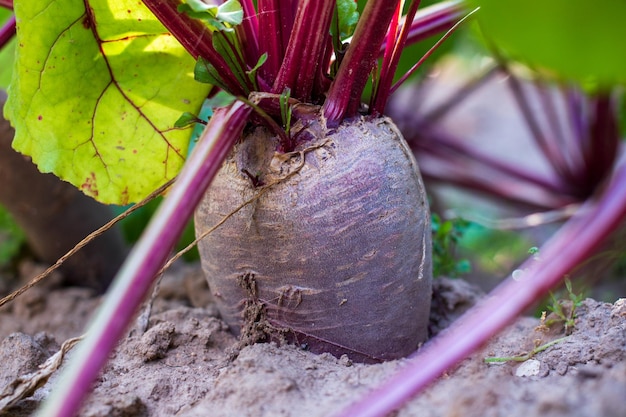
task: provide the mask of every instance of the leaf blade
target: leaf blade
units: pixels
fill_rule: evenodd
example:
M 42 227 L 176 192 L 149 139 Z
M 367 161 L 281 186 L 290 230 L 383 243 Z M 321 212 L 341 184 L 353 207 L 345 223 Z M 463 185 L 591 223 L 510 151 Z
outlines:
M 16 65 L 5 112 L 17 129 L 13 147 L 31 156 L 42 172 L 50 172 L 73 184 L 89 195 L 105 203 L 125 204 L 138 200 L 177 174 L 185 160 L 191 129 L 174 129 L 174 123 L 183 111 L 197 113 L 210 87 L 200 85 L 193 80 L 193 60 L 177 42 L 142 4 L 126 0 L 89 0 L 58 0 L 47 5 L 25 4 L 35 2 L 16 2 L 15 11 L 18 22 L 18 47 Z

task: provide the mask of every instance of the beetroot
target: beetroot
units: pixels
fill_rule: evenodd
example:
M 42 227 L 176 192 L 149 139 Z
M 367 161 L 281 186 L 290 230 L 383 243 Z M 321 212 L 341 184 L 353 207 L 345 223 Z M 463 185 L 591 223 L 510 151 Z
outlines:
M 226 221 L 199 243 L 203 267 L 223 318 L 235 333 L 242 333 L 243 341 L 270 340 L 290 340 L 317 352 L 325 351 L 338 355 L 347 353 L 351 359 L 368 362 L 400 358 L 413 352 L 426 339 L 431 292 L 431 238 L 429 211 L 425 191 L 416 162 L 397 128 L 388 118 L 367 116 L 345 120 L 335 129 L 328 129 L 323 121 L 307 122 L 292 132 L 300 143 L 294 152 L 278 153 L 279 139 L 262 127 L 257 127 L 243 137 L 225 162 L 196 212 L 196 228 L 199 235 L 228 216 Z

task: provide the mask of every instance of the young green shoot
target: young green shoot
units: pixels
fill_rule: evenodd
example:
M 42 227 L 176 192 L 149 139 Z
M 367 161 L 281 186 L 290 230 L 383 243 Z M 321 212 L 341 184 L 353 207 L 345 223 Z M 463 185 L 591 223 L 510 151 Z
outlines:
M 524 362 L 532 358 L 537 354 L 546 350 L 551 347 L 568 339 L 570 336 L 565 336 L 546 343 L 536 347 L 527 353 L 514 356 L 506 357 L 489 357 L 484 359 L 484 363 L 494 363 L 517 362 Z
M 567 277 L 564 281 L 568 299 L 565 300 L 551 292 L 550 297 L 551 303 L 546 307 L 557 317 L 547 320 L 545 323 L 548 327 L 558 322 L 562 322 L 564 326 L 566 334 L 570 334 L 575 325 L 576 313 L 576 309 L 581 306 L 585 295 L 582 292 L 577 294 L 573 292 L 571 280 Z
M 292 109 L 289 104 L 289 100 L 291 91 L 287 86 L 281 95 L 280 94 L 279 100 L 280 110 L 283 127 L 287 136 L 289 137 L 290 133 L 292 113 Z

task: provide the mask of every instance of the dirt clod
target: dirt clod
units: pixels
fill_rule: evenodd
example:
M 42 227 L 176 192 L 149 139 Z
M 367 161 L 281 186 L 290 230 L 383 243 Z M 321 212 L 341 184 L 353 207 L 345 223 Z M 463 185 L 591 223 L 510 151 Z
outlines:
M 156 325 L 147 331 L 141 338 L 138 348 L 140 354 L 146 362 L 164 358 L 172 342 L 172 340 L 175 330 L 174 324 L 170 322 L 164 322 Z
M 243 311 L 242 310 L 243 322 L 241 328 L 240 340 L 237 350 L 242 347 L 252 345 L 258 342 L 266 342 L 270 340 L 277 340 L 281 342 L 285 341 L 285 331 L 274 326 L 270 323 L 267 317 L 266 305 L 258 299 L 258 294 L 257 285 L 254 274 L 246 273 L 238 278 L 238 285 L 243 289 L 246 294 Z

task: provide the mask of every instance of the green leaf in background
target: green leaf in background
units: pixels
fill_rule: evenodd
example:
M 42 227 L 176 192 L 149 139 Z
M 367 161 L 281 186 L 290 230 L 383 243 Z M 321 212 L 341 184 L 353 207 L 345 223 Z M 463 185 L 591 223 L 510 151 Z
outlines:
M 12 39 L 4 48 L 0 49 L 0 88 L 6 89 L 10 82 L 12 76 L 13 62 L 13 56 L 14 58 L 16 44 L 15 39 Z
M 225 107 L 231 104 L 235 101 L 235 97 L 224 91 L 218 91 L 217 93 L 203 103 L 202 107 L 198 115 L 198 119 L 208 122 L 213 113 L 213 108 Z M 192 134 L 191 141 L 188 152 L 191 152 L 204 130 L 206 124 L 196 123 Z
M 242 23 L 243 19 L 243 8 L 237 0 L 228 0 L 222 4 L 218 7 L 218 11 L 216 17 L 220 21 L 233 25 L 237 25 Z
M 197 113 L 210 87 L 201 85 L 193 80 L 194 61 L 140 1 L 129 0 L 58 0 L 51 2 L 15 1 L 18 30 L 18 43 L 16 63 L 5 112 L 16 128 L 14 146 L 18 151 L 30 155 L 41 171 L 51 172 L 102 202 L 124 204 L 139 200 L 178 173 L 185 159 L 192 127 L 176 130 L 173 125 L 183 112 Z
M 126 241 L 131 244 L 135 244 L 139 239 L 163 200 L 161 196 L 148 203 L 120 221 L 119 226 Z M 182 235 L 174 248 L 175 252 L 183 249 L 195 240 L 194 223 L 190 220 L 184 230 Z M 183 255 L 182 259 L 188 262 L 198 261 L 199 255 L 196 245 L 191 250 Z M 115 215 L 121 214 L 131 206 L 111 206 Z
M 25 242 L 25 236 L 21 229 L 18 227 L 9 214 L 1 205 L 0 208 L 0 268 L 5 266 L 19 253 L 20 249 Z
M 188 112 L 184 112 L 175 123 L 175 127 L 180 128 L 188 126 L 193 124 L 194 125 L 199 122 L 201 122 L 201 119 L 200 119 L 193 114 Z
M 489 41 L 499 48 L 510 58 L 522 61 L 533 67 L 551 72 L 561 78 L 577 80 L 585 85 L 603 87 L 626 82 L 626 26 L 624 22 L 626 15 L 626 2 L 617 0 L 552 0 L 548 1 L 496 0 L 473 0 L 472 3 L 482 7 L 476 16 L 480 23 L 481 30 Z
M 223 90 L 228 91 L 228 88 L 221 77 L 217 69 L 207 60 L 199 56 L 197 61 L 194 67 L 194 76 L 195 80 L 201 83 L 209 84 L 217 86 Z
M 333 21 L 331 28 L 331 34 L 333 34 L 338 22 L 339 30 L 339 39 L 344 40 L 353 34 L 360 15 L 357 9 L 357 3 L 353 0 L 338 0 L 336 4 L 337 10 L 337 14 L 334 18 L 337 22 Z

